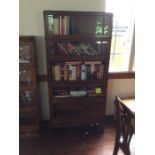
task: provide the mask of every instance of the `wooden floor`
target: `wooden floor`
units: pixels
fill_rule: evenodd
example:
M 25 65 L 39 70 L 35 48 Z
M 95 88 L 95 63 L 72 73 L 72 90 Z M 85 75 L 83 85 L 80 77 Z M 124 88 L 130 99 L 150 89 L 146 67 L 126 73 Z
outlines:
M 105 127 L 105 131 L 103 135 L 103 133 L 98 133 L 96 130 L 92 129 L 69 129 L 53 131 L 46 130 L 42 132 L 39 138 L 31 140 L 24 140 L 20 141 L 19 149 L 20 147 L 19 154 L 22 155 L 112 155 L 114 145 L 115 133 L 114 127 L 112 125 L 108 125 Z M 123 155 L 123 154 L 120 149 L 118 155 Z

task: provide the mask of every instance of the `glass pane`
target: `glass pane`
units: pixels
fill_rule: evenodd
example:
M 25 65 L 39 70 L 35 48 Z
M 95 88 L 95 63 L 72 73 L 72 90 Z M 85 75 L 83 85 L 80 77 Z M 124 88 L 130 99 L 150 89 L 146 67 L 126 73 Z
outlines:
M 70 18 L 71 22 L 70 20 L 71 24 L 70 29 L 70 34 L 89 34 L 96 35 L 94 34 L 99 35 L 103 35 L 103 17 L 101 16 L 74 16 Z M 83 26 L 86 25 L 88 26 Z
M 19 48 L 19 62 L 22 63 L 30 63 L 30 45 L 20 45 Z
M 57 81 L 80 81 L 89 80 L 101 80 L 103 79 L 104 71 L 104 66 L 101 61 L 94 61 L 76 62 L 72 62 L 56 63 L 52 65 L 52 80 Z
M 128 28 L 123 26 L 121 27 L 114 27 L 113 32 L 113 34 L 111 46 L 111 53 L 110 66 L 109 70 L 112 71 L 127 71 L 128 69 L 129 56 L 130 54 L 128 49 L 129 43 L 127 42 L 129 42 L 127 37 L 126 34 Z
M 126 0 L 128 1 L 120 0 L 115 1 L 111 0 L 108 0 L 106 4 L 106 10 L 107 12 L 111 12 L 114 14 L 113 23 L 113 32 L 112 36 L 111 53 L 110 66 L 109 70 L 113 72 L 114 71 L 128 71 L 130 61 L 131 47 L 132 37 L 133 33 L 134 21 L 134 10 L 133 12 L 134 5 L 133 0 Z M 113 57 L 117 56 L 116 57 L 116 58 Z
M 27 86 L 32 85 L 32 78 L 31 71 L 27 69 L 22 69 L 21 71 L 20 69 L 19 76 L 19 81 L 21 86 L 24 86 L 29 85 Z
M 35 121 L 34 115 L 31 113 L 29 112 L 25 113 L 27 112 L 23 112 L 19 114 L 19 125 L 34 125 Z
M 106 36 L 111 34 L 111 32 L 109 31 L 111 27 L 111 21 L 106 20 L 108 19 L 107 16 L 99 16 L 81 15 L 67 16 L 63 15 L 59 16 L 53 15 L 48 15 L 47 19 L 48 21 L 48 34 L 60 34 L 64 35 L 77 34 L 82 34 L 99 35 L 106 35 Z M 88 26 L 83 26 L 83 25 L 87 25 Z
M 126 71 L 128 66 L 126 65 L 124 64 L 126 64 L 125 60 L 126 62 L 125 56 L 122 54 L 111 54 L 110 59 L 110 70 L 111 72 L 120 71 Z
M 22 105 L 32 105 L 33 103 L 33 98 L 34 94 L 33 91 L 28 90 L 24 91 L 21 91 L 20 89 L 19 96 L 19 104 Z
M 90 86 L 92 85 L 85 87 L 68 88 L 54 88 L 53 91 L 54 98 L 59 98 L 74 97 L 82 97 L 97 96 L 101 96 L 103 95 L 103 91 L 101 87 L 99 86 Z
M 93 43 L 79 42 L 81 43 L 77 42 L 56 42 L 52 44 L 49 44 L 48 48 L 49 50 L 49 54 L 52 55 L 62 55 L 71 56 L 69 55 L 81 56 L 85 55 L 86 56 L 103 55 L 104 50 L 105 51 L 107 44 L 107 42 L 106 42 L 97 41 Z

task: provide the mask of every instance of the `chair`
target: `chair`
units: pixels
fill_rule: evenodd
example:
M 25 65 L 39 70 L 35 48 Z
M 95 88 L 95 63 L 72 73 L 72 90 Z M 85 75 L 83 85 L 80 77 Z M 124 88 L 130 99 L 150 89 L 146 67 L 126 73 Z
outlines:
M 122 104 L 121 99 L 117 96 L 116 96 L 114 101 L 116 113 L 116 131 L 115 144 L 114 148 L 113 155 L 117 155 L 119 148 L 123 151 L 125 155 L 131 155 L 130 150 L 130 143 L 132 136 L 133 135 L 135 131 L 134 132 L 134 128 L 131 122 L 132 122 L 133 116 L 129 110 Z

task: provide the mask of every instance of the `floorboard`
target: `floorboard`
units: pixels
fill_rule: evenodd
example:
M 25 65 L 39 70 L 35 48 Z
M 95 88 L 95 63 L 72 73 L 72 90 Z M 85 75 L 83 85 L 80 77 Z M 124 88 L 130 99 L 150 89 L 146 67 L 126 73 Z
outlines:
M 35 139 L 24 140 L 20 140 L 19 147 L 19 154 L 22 155 L 112 155 L 114 144 L 115 134 L 115 130 L 113 126 L 109 125 L 105 127 L 105 129 L 104 133 L 98 133 L 94 128 L 88 129 L 77 129 L 51 130 L 46 130 L 42 131 L 40 137 Z M 120 149 L 118 155 L 123 155 L 123 154 Z

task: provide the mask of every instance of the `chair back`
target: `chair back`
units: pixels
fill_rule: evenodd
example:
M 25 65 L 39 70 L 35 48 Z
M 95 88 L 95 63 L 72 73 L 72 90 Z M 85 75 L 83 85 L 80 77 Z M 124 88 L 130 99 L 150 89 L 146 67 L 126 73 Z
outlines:
M 129 148 L 130 142 L 131 139 L 134 132 L 134 129 L 132 124 L 131 123 L 132 115 L 130 111 L 124 106 L 121 100 L 118 96 L 116 96 L 114 101 L 116 113 L 116 140 L 120 147 L 123 151 L 124 152 Z

